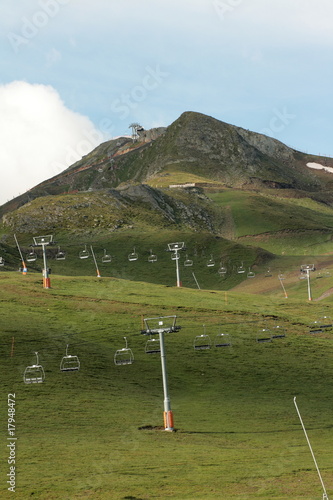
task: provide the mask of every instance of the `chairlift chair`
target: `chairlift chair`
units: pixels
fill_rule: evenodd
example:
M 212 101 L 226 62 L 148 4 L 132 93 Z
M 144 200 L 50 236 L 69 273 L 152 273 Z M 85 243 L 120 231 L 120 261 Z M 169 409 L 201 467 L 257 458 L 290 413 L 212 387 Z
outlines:
M 115 365 L 127 365 L 132 364 L 134 360 L 134 356 L 132 351 L 128 346 L 127 339 L 128 338 L 124 337 L 126 344 L 126 346 L 116 351 L 114 357 L 114 361 Z
M 312 334 L 323 333 L 323 330 L 319 321 L 315 320 L 317 321 L 315 321 L 309 325 L 309 333 Z
M 321 316 L 323 317 L 319 318 L 320 327 L 325 330 L 328 330 L 333 328 L 332 319 L 330 316 Z
M 146 343 L 145 349 L 145 353 L 148 354 L 156 354 L 160 353 L 160 340 L 161 339 L 152 337 L 153 338 L 148 339 Z
M 218 270 L 218 274 L 220 274 L 222 276 L 226 274 L 227 272 L 227 268 L 223 265 L 222 261 Z
M 60 370 L 64 372 L 65 371 L 78 371 L 80 368 L 80 363 L 79 358 L 75 355 L 69 355 L 68 352 L 68 344 L 66 347 L 66 354 L 62 359 L 60 365 Z
M 216 335 L 214 345 L 216 348 L 225 347 L 229 347 L 233 344 L 231 344 L 231 340 L 229 334 L 224 333 L 220 333 Z
M 43 383 L 45 379 L 45 373 L 42 365 L 39 364 L 38 353 L 39 352 L 35 352 L 37 360 L 35 365 L 27 366 L 25 370 L 23 379 L 25 384 L 28 384 Z
M 33 262 L 37 260 L 37 255 L 36 253 L 32 248 L 29 253 L 26 256 L 26 261 L 29 262 Z
M 240 266 L 237 267 L 237 273 L 240 274 L 244 274 L 245 272 L 245 268 L 243 264 L 243 261 Z
M 210 258 L 207 262 L 207 267 L 214 267 L 215 265 L 215 261 L 213 257 L 213 256 L 212 254 Z
M 135 246 L 133 249 L 133 252 L 128 255 L 128 260 L 130 261 L 134 261 L 138 260 L 138 255 L 135 250 Z
M 5 265 L 5 261 L 3 257 L 0 257 L 0 266 L 4 266 Z
M 58 260 L 65 260 L 66 256 L 66 253 L 65 252 L 60 250 L 60 247 L 58 247 L 58 251 L 55 257 L 57 261 Z
M 205 325 L 203 325 L 204 327 L 204 333 L 200 335 L 197 335 L 194 339 L 194 349 L 197 350 L 206 350 L 211 348 L 211 340 L 209 335 L 207 334 L 206 333 Z
M 110 263 L 112 259 L 111 255 L 109 253 L 108 255 L 105 248 L 104 250 L 104 254 L 102 258 L 102 263 Z
M 271 342 L 272 340 L 272 333 L 270 329 L 266 328 L 263 328 L 259 330 L 257 336 L 257 342 L 260 343 Z
M 187 267 L 193 266 L 193 260 L 189 259 L 187 254 L 186 253 L 186 258 L 184 262 L 184 266 Z
M 79 258 L 81 259 L 85 259 L 89 258 L 90 255 L 88 249 L 87 251 L 87 247 L 86 244 L 83 251 L 82 249 L 79 253 Z
M 253 278 L 255 277 L 255 273 L 252 271 L 250 267 L 249 268 L 249 272 L 247 274 L 247 278 Z
M 285 329 L 283 326 L 279 325 L 274 325 L 272 328 L 272 339 L 284 338 L 286 336 Z
M 272 273 L 270 268 L 268 268 L 265 273 L 264 276 L 265 277 L 272 277 Z
M 278 278 L 281 282 L 281 280 L 285 280 L 285 275 L 284 274 L 280 272 L 278 275 Z
M 156 262 L 157 260 L 157 256 L 154 254 L 153 253 L 151 249 L 150 250 L 150 255 L 148 257 L 148 262 L 151 263 Z

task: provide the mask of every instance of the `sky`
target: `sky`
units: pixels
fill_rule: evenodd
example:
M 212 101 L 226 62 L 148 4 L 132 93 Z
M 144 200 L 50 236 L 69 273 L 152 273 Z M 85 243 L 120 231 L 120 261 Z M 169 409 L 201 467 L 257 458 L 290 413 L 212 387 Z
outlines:
M 329 0 L 17 0 L 1 0 L 0 13 L 0 173 L 0 205 L 60 172 L 106 140 L 131 133 L 129 125 L 135 121 L 146 129 L 158 126 L 168 126 L 185 111 L 197 111 L 234 125 L 271 136 L 298 150 L 313 154 L 333 156 L 333 2 Z

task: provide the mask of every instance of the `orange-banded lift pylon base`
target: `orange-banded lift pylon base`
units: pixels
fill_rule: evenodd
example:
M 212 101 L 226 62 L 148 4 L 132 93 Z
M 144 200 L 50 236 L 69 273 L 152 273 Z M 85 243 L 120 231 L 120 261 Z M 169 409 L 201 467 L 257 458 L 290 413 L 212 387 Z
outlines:
M 170 409 L 170 411 L 164 411 L 164 424 L 165 430 L 169 431 L 173 431 L 174 429 L 174 422 L 173 417 L 173 413 Z
M 49 289 L 50 287 L 51 289 L 50 278 L 44 278 L 43 276 L 43 288 Z

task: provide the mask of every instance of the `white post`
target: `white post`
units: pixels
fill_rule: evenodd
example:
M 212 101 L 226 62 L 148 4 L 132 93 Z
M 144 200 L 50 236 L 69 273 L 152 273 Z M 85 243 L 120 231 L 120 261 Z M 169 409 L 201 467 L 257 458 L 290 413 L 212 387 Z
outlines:
M 281 277 L 279 277 L 279 280 L 281 285 L 284 292 L 285 298 L 288 298 L 288 296 L 285 288 L 282 281 Z
M 168 382 L 166 362 L 166 357 L 164 341 L 164 330 L 160 329 L 159 332 L 160 345 L 161 355 L 161 360 L 162 374 L 164 397 L 164 426 L 166 431 L 174 431 L 173 424 L 173 413 L 172 415 L 170 400 L 168 392 Z
M 97 275 L 98 278 L 102 278 L 101 277 L 97 263 L 97 262 L 94 251 L 92 245 L 90 246 L 92 254 L 96 269 Z
M 326 490 L 319 468 L 310 443 L 307 433 L 300 414 L 296 401 L 296 397 L 294 397 L 294 404 L 296 408 L 302 427 L 313 459 L 315 464 L 320 481 L 324 492 L 323 495 L 323 500 L 329 500 L 328 496 L 327 495 Z
M 48 289 L 49 287 L 50 289 L 50 280 L 47 265 L 46 251 L 45 246 L 47 246 L 43 243 L 42 242 L 43 259 L 43 263 L 44 267 L 43 272 L 43 287 Z
M 181 287 L 180 277 L 179 266 L 179 256 L 177 248 L 175 251 L 176 263 L 176 271 L 177 283 L 177 287 Z
M 310 269 L 308 268 L 306 269 L 307 275 L 308 292 L 308 300 L 311 301 L 312 299 L 311 295 L 310 280 Z

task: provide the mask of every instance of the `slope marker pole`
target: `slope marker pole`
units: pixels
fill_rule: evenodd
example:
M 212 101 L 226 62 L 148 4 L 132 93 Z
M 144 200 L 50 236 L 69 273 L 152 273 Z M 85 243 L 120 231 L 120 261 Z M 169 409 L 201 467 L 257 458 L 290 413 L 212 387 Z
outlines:
M 98 267 L 94 251 L 92 245 L 90 246 L 92 254 L 96 269 L 97 275 L 98 278 L 102 278 L 101 277 Z
M 316 467 L 317 471 L 323 490 L 323 500 L 329 500 L 323 480 L 316 460 L 315 456 L 313 452 L 312 447 L 307 434 L 304 424 L 297 405 L 296 400 L 296 395 L 294 398 L 294 404 L 296 408 L 302 427 L 312 456 L 314 462 Z
M 16 234 L 14 234 L 14 238 L 20 255 L 22 264 L 22 274 L 25 275 L 27 274 L 27 267 L 25 262 L 17 239 Z

